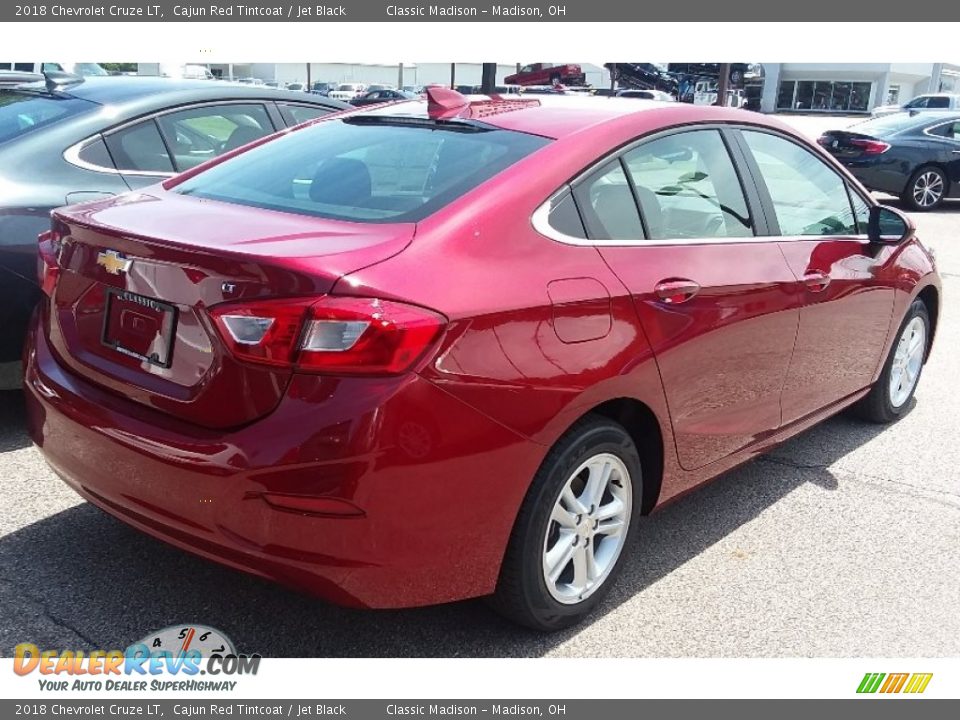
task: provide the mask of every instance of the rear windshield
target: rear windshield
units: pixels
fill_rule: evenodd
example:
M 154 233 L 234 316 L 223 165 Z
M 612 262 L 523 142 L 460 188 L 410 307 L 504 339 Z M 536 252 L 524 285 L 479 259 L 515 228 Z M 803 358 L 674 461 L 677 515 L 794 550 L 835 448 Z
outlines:
M 15 91 L 3 90 L 0 94 L 0 144 L 72 116 L 95 109 L 97 105 L 87 101 L 71 97 L 56 97 Z
M 549 142 L 546 138 L 504 130 L 455 129 L 434 124 L 364 123 L 353 121 L 330 120 L 296 131 L 241 154 L 175 186 L 176 193 L 269 209 L 336 219 L 369 222 L 417 222 Z

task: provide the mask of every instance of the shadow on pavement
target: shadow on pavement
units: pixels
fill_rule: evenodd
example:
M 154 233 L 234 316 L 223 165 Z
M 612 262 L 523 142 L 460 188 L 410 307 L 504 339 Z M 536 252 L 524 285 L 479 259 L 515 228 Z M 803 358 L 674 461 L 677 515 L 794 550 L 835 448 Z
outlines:
M 23 393 L 17 389 L 7 391 L 0 391 L 0 452 L 14 450 L 29 446 L 31 442 L 26 432 L 26 420 Z
M 825 467 L 877 435 L 884 428 L 838 417 L 789 442 L 769 456 L 727 474 L 646 518 L 637 546 L 626 559 L 623 576 L 598 613 L 583 626 L 549 636 L 534 634 L 503 621 L 479 601 L 403 611 L 362 611 L 342 609 L 199 559 L 142 535 L 85 503 L 45 519 L 0 539 L 0 603 L 5 620 L 0 631 L 0 654 L 9 655 L 16 643 L 28 641 L 45 647 L 121 648 L 153 631 L 176 623 L 201 623 L 220 629 L 232 639 L 240 651 L 280 657 L 373 656 L 539 656 L 568 639 L 752 519 L 808 481 L 830 492 L 838 482 Z

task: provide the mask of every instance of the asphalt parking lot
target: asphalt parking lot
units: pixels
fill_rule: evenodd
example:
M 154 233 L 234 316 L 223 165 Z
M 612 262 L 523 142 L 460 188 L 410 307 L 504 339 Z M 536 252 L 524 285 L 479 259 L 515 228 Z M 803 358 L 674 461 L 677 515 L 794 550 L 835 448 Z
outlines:
M 956 391 L 960 340 L 960 201 L 936 213 L 914 216 L 921 238 L 936 250 L 944 282 L 944 306 L 933 356 L 925 369 L 912 411 L 893 427 L 877 427 L 838 416 L 760 459 L 729 473 L 647 519 L 621 579 L 599 613 L 581 627 L 544 637 L 508 625 L 478 601 L 410 611 L 364 612 L 337 608 L 193 557 L 140 534 L 85 503 L 50 473 L 25 434 L 21 394 L 0 394 L 0 651 L 8 656 L 16 644 L 29 641 L 50 648 L 120 648 L 154 630 L 182 622 L 212 625 L 232 638 L 240 651 L 273 656 L 952 656 L 960 654 L 960 397 Z

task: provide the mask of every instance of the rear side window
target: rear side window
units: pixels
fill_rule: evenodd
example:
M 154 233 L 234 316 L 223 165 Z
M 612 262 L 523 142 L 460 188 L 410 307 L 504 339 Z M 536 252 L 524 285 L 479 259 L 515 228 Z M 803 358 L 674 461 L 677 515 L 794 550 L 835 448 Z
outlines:
M 772 134 L 745 130 L 742 134 L 759 168 L 774 207 L 781 234 L 787 236 L 858 235 L 857 221 L 853 213 L 844 179 L 810 151 L 793 142 Z
M 641 239 L 645 236 L 634 196 L 620 160 L 617 159 L 606 165 L 577 186 L 576 191 L 578 204 L 583 214 L 584 223 L 591 239 L 610 240 L 630 240 Z
M 137 172 L 151 172 L 172 173 L 174 168 L 157 126 L 153 120 L 148 120 L 112 133 L 106 137 L 106 143 L 117 168 L 122 171 Z
M 284 104 L 279 106 L 285 119 L 288 123 L 293 125 L 303 123 L 331 113 L 333 109 L 315 105 L 302 105 Z
M 633 183 L 648 237 L 652 239 L 673 239 L 753 236 L 753 230 L 745 198 L 733 164 L 720 133 L 715 130 L 701 130 L 674 134 L 645 143 L 626 153 L 623 158 Z
M 68 118 L 96 109 L 98 105 L 81 99 L 69 97 L 57 97 L 5 90 L 0 92 L 0 143 L 10 140 Z
M 549 225 L 555 230 L 567 236 L 582 239 L 586 239 L 586 234 L 581 217 L 572 195 L 567 191 L 552 200 L 548 218 Z
M 510 131 L 455 125 L 445 126 L 427 122 L 361 116 L 353 120 L 324 122 L 286 135 L 235 157 L 177 185 L 174 190 L 183 194 L 268 209 L 338 219 L 369 222 L 417 222 L 548 143 L 545 138 Z

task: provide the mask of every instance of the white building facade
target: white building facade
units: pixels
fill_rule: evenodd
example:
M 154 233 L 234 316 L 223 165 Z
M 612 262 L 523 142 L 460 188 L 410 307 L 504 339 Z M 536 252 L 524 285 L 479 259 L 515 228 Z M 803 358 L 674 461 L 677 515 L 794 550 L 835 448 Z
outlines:
M 903 104 L 919 94 L 931 92 L 960 92 L 960 66 L 943 63 L 852 63 L 840 64 L 818 63 L 763 63 L 764 83 L 761 110 L 765 112 L 817 112 L 841 114 L 869 113 L 875 107 L 888 104 Z

